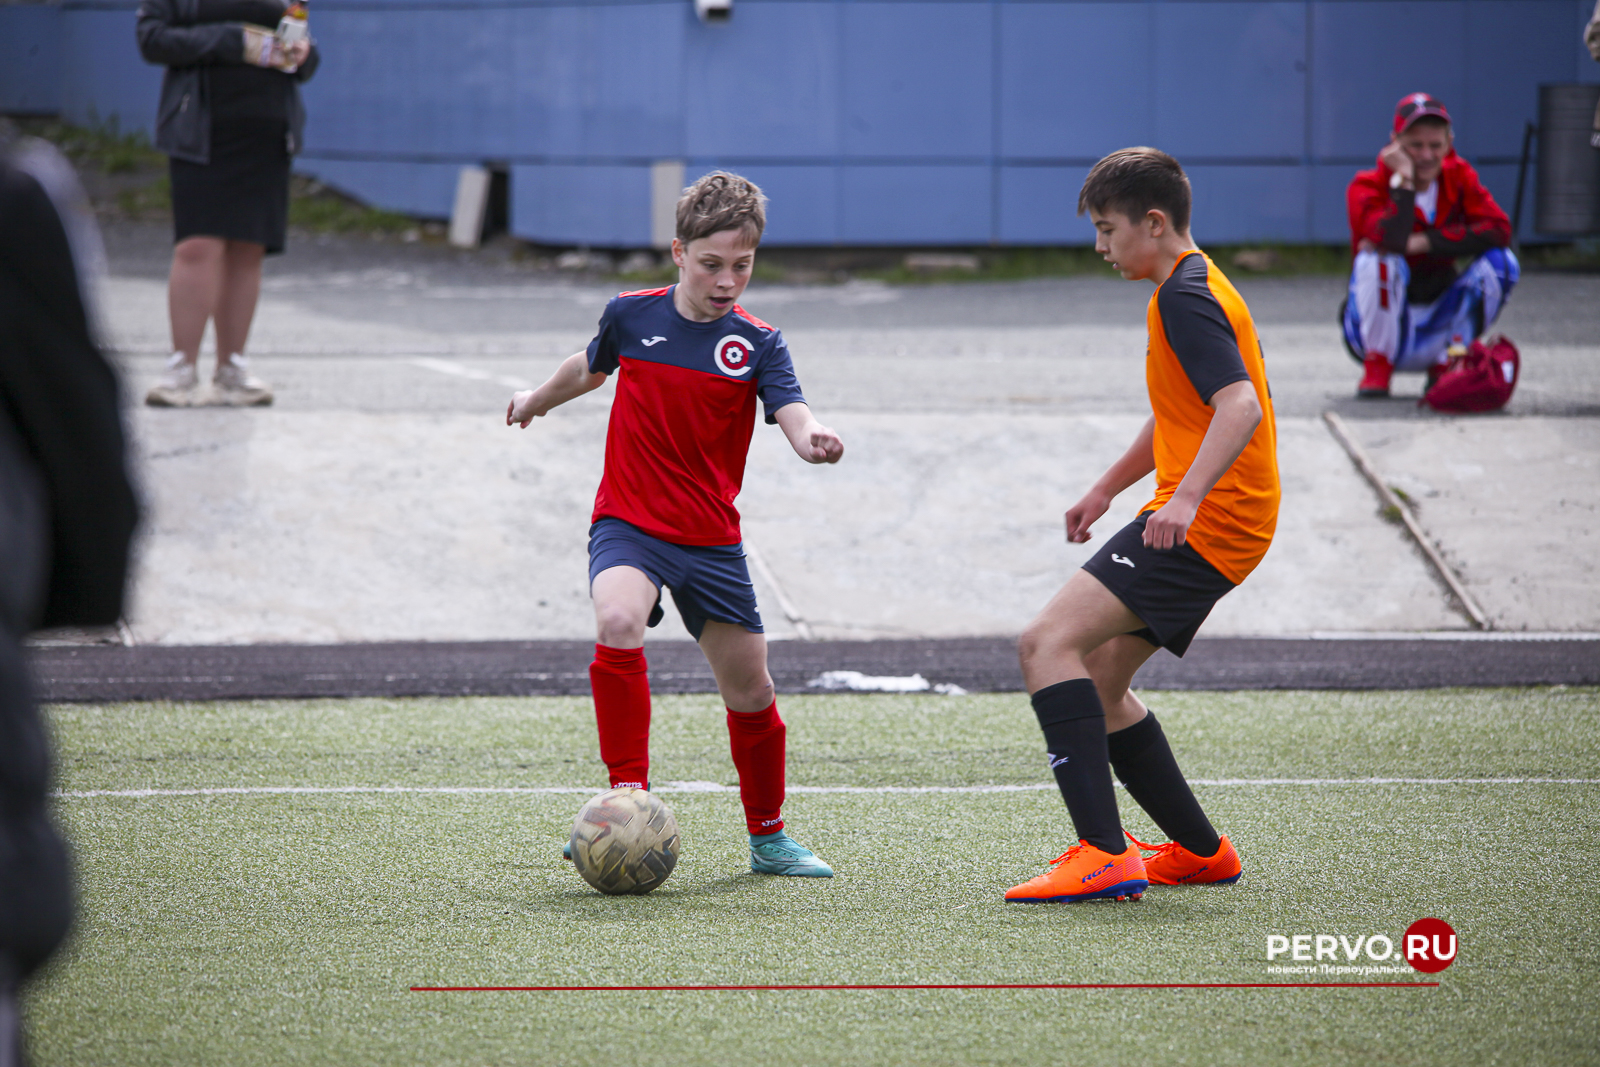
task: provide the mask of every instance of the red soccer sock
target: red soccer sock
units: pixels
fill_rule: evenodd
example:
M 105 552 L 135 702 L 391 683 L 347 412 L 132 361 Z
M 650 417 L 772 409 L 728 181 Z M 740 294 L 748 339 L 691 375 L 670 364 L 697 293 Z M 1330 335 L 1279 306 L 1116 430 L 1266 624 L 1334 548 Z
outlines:
M 771 834 L 784 828 L 780 813 L 785 794 L 786 726 L 778 714 L 775 701 L 764 710 L 749 714 L 728 711 L 727 717 L 733 761 L 738 772 L 741 798 L 745 810 L 748 830 L 753 835 Z
M 596 657 L 589 669 L 595 706 L 601 756 L 608 769 L 612 788 L 627 787 L 647 788 L 648 784 L 648 745 L 651 705 L 646 658 L 641 648 L 622 649 L 596 644 Z

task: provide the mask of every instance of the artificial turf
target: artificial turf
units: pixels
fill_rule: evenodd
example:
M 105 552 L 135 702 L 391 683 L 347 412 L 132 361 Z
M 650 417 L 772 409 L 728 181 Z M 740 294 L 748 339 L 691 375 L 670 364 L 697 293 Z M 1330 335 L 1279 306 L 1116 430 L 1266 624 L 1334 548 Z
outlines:
M 79 855 L 83 907 L 77 936 L 27 998 L 33 1052 L 43 1064 L 425 1064 L 1075 1063 L 1578 1063 L 1599 1061 L 1600 893 L 1585 860 L 1600 842 L 1600 690 L 1538 689 L 1363 693 L 1148 694 L 1209 812 L 1245 856 L 1245 877 L 1233 888 L 1152 889 L 1140 903 L 1026 907 L 1001 902 L 1003 889 L 1038 872 L 1070 842 L 1061 802 L 1049 788 L 1006 792 L 835 792 L 827 788 L 1035 786 L 1047 781 L 1037 729 L 1020 695 L 787 697 L 780 703 L 790 726 L 790 785 L 799 786 L 784 809 L 792 832 L 837 867 L 835 880 L 761 878 L 748 872 L 736 794 L 673 788 L 672 782 L 732 783 L 721 711 L 712 697 L 660 698 L 655 709 L 652 777 L 680 820 L 684 854 L 670 881 L 646 898 L 594 894 L 557 855 L 584 790 L 603 787 L 587 702 L 552 698 L 60 706 L 50 710 L 60 755 L 60 813 Z M 411 986 L 748 984 L 1214 983 L 1430 979 L 1426 974 L 1286 975 L 1266 970 L 1269 934 L 1399 935 L 1422 916 L 1444 917 L 1460 935 L 1460 956 L 1435 988 L 438 993 Z M 569 792 L 214 793 L 178 796 L 71 796 L 98 790 L 278 787 L 576 788 Z M 1124 796 L 1124 822 L 1145 841 L 1158 833 Z M 1487 782 L 1374 783 L 1365 778 L 1492 779 Z

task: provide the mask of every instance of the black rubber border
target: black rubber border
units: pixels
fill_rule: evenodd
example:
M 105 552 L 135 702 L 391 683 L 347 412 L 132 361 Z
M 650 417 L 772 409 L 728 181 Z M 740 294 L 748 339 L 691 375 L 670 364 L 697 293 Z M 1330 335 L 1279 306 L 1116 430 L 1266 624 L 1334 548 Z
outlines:
M 47 702 L 190 701 L 272 698 L 394 697 L 461 695 L 586 695 L 593 644 L 586 641 L 531 641 L 218 646 L 74 646 L 33 648 L 30 653 L 40 699 Z M 1160 652 L 1140 672 L 1135 685 L 1152 689 L 1201 690 L 1325 689 L 1358 690 L 1600 684 L 1600 640 L 1537 640 L 1200 638 L 1182 660 Z M 1013 638 L 878 641 L 774 642 L 770 647 L 771 672 L 780 692 L 818 692 L 810 683 L 825 671 L 852 670 L 874 676 L 922 675 L 931 683 L 950 683 L 972 692 L 1022 690 Z M 664 693 L 714 692 L 714 680 L 697 647 L 687 641 L 648 644 L 652 690 Z

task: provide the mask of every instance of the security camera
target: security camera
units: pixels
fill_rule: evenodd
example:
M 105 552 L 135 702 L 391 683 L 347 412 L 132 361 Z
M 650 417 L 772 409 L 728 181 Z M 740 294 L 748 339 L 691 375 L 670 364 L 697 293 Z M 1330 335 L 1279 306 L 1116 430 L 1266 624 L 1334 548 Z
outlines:
M 702 22 L 724 22 L 730 20 L 732 12 L 733 0 L 694 0 L 696 14 Z

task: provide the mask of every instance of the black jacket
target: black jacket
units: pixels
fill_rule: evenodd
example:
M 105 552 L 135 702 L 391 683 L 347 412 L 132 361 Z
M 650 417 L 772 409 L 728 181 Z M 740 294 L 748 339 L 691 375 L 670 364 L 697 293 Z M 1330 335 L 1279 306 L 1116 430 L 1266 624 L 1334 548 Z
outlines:
M 158 111 L 155 146 L 173 157 L 200 164 L 209 163 L 211 121 L 207 66 L 243 63 L 243 24 L 248 23 L 274 28 L 288 5 L 281 0 L 141 0 L 135 30 L 143 59 L 166 67 Z M 306 61 L 286 83 L 290 94 L 289 152 L 294 153 L 302 148 L 305 113 L 297 84 L 309 80 L 319 65 L 320 55 L 314 44 Z
M 72 248 L 53 200 L 33 175 L 9 163 L 0 145 L 0 463 L 7 464 L 8 485 L 20 484 L 39 503 L 41 550 L 35 554 L 44 573 L 33 579 L 17 572 L 18 558 L 0 559 L 6 606 L 18 617 L 4 620 L 13 632 L 48 626 L 113 624 L 121 617 L 130 543 L 138 512 L 126 465 L 117 377 L 93 341 Z M 8 522 L 9 534 L 32 539 Z

